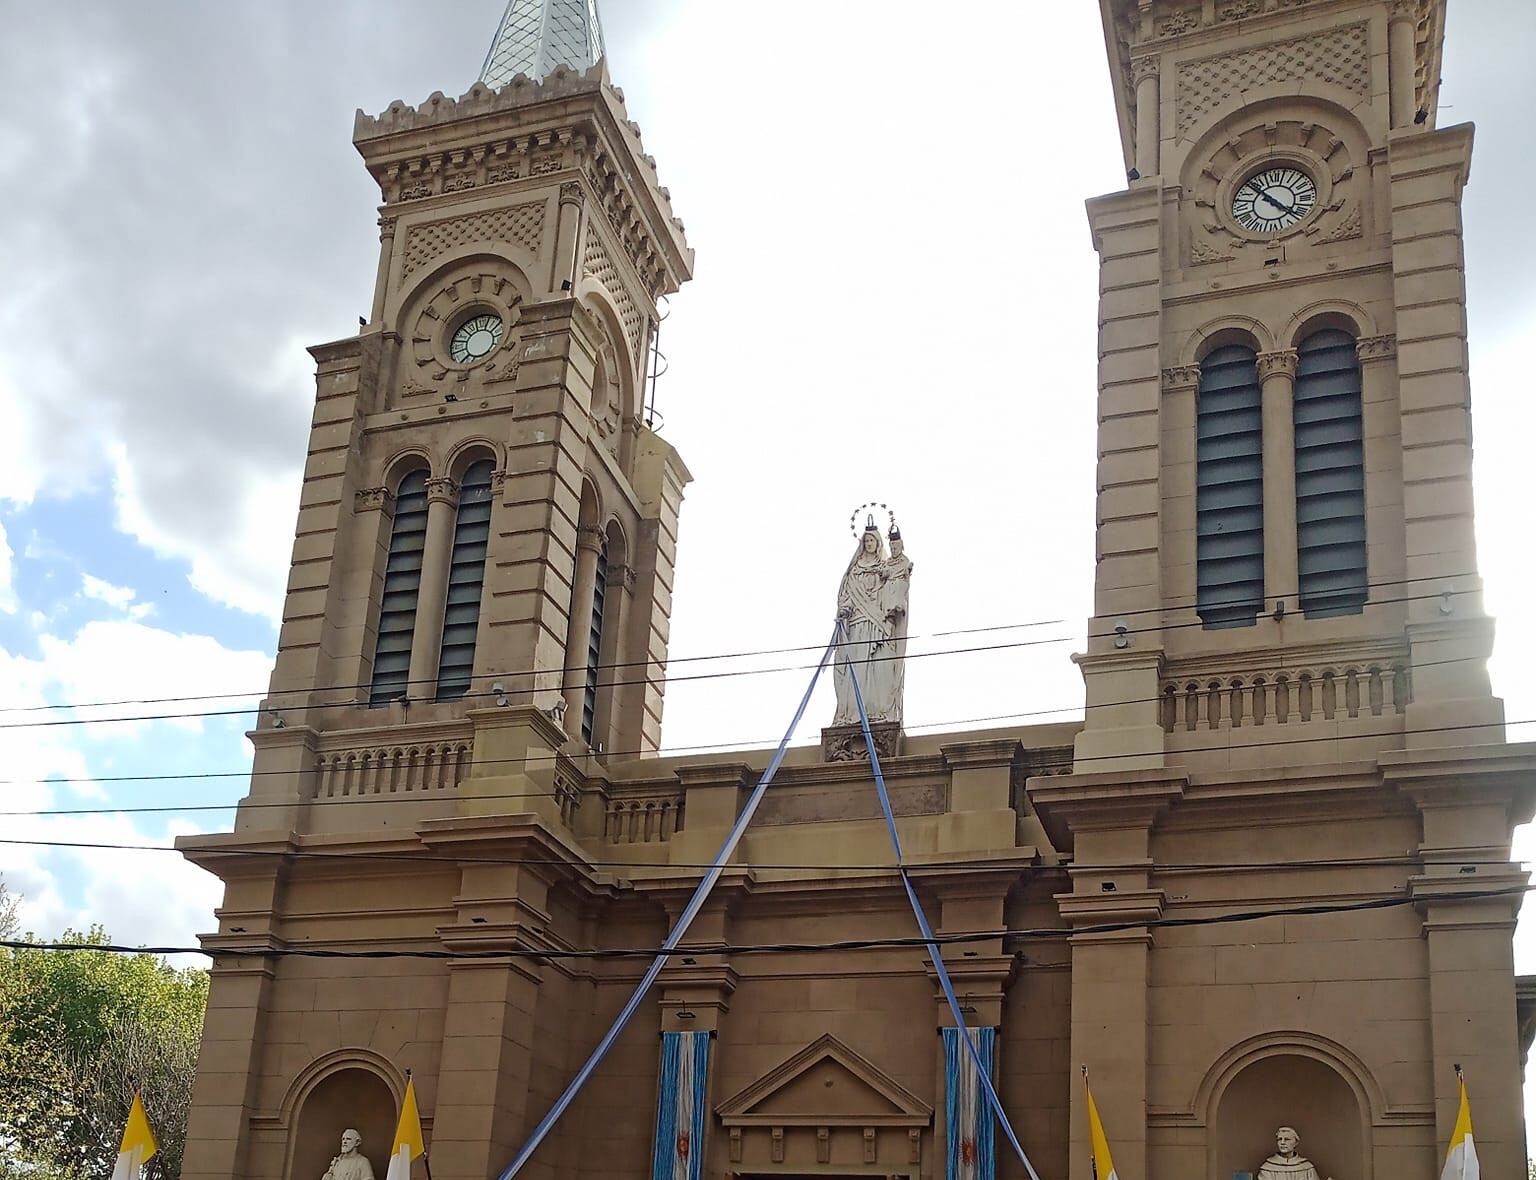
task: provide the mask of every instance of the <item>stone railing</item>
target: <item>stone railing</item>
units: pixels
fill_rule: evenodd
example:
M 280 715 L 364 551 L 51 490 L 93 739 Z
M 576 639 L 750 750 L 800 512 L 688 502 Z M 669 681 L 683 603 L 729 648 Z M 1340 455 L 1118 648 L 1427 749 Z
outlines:
M 645 793 L 615 793 L 609 797 L 606 807 L 604 838 L 611 843 L 626 844 L 666 842 L 683 827 L 684 811 L 684 793 L 680 785 L 675 790 L 657 789 L 654 784 L 648 784 Z
M 1162 690 L 1162 725 L 1167 733 L 1303 723 L 1313 721 L 1401 714 L 1409 699 L 1409 678 L 1406 657 L 1393 657 L 1230 674 L 1190 673 L 1164 678 Z
M 453 792 L 468 775 L 472 764 L 473 737 L 469 724 L 456 724 L 450 728 L 435 726 L 405 741 L 396 733 L 393 740 L 362 743 L 358 734 L 335 734 L 316 755 L 316 798 L 372 797 L 407 794 L 428 797 Z

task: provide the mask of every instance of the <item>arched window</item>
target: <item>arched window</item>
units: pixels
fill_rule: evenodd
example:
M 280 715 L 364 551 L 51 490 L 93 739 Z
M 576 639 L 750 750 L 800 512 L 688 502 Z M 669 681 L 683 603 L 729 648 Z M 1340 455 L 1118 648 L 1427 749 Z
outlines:
M 493 462 L 481 459 L 468 468 L 462 481 L 452 547 L 437 682 L 437 700 L 462 698 L 471 684 L 490 530 L 492 503 L 491 487 Z
M 1255 350 L 1242 344 L 1216 348 L 1203 359 L 1198 392 L 1196 510 L 1197 612 L 1206 628 L 1250 626 L 1264 603 L 1262 424 L 1261 394 Z
M 1308 618 L 1360 612 L 1367 598 L 1367 582 L 1361 377 L 1354 336 L 1344 330 L 1326 329 L 1309 335 L 1299 346 L 1294 392 L 1294 411 L 1299 605 Z
M 426 471 L 420 468 L 404 476 L 397 487 L 378 626 L 369 701 L 371 707 L 407 696 L 412 643 L 417 610 L 427 518 Z
M 597 553 L 592 615 L 589 626 L 586 665 L 586 676 L 582 700 L 581 732 L 582 740 L 590 747 L 593 742 L 602 648 L 604 615 L 608 572 L 607 542 L 605 538 Z

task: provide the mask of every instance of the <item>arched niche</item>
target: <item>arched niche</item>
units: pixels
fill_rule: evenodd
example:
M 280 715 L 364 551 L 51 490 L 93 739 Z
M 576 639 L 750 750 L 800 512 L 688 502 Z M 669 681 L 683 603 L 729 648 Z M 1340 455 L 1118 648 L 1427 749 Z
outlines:
M 342 1132 L 351 1127 L 362 1135 L 361 1153 L 369 1159 L 377 1179 L 385 1176 L 397 1117 L 395 1096 L 386 1080 L 372 1070 L 354 1066 L 334 1070 L 326 1074 L 303 1096 L 293 1126 L 289 1163 L 289 1180 L 321 1180 L 333 1157 L 339 1153 Z
M 1320 1176 L 1369 1178 L 1369 1117 L 1353 1085 L 1327 1061 L 1310 1054 L 1275 1052 L 1251 1061 L 1232 1076 L 1217 1098 L 1212 1145 L 1214 1160 L 1209 1176 L 1225 1179 L 1241 1172 L 1257 1174 L 1261 1162 L 1276 1151 L 1275 1130 L 1282 1125 L 1292 1126 L 1300 1135 L 1300 1153 L 1312 1161 Z

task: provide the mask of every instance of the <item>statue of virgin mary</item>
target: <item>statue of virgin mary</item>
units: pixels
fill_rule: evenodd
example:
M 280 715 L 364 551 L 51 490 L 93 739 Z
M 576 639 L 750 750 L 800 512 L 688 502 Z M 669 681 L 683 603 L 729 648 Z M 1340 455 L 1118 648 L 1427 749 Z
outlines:
M 853 685 L 855 674 L 870 722 L 902 720 L 907 599 L 912 562 L 900 552 L 900 533 L 892 526 L 892 543 L 896 553 L 888 559 L 882 537 L 871 520 L 864 531 L 843 576 L 838 593 L 838 617 L 844 626 L 833 669 L 837 703 L 833 725 L 854 725 L 860 721 Z

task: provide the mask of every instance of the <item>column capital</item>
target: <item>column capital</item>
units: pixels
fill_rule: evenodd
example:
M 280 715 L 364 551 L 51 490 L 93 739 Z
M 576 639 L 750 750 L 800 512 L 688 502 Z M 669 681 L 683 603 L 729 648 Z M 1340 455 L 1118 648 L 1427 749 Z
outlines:
M 386 486 L 358 490 L 355 496 L 354 511 L 359 514 L 371 511 L 379 511 L 387 508 L 392 509 L 395 498 L 392 492 Z
M 578 526 L 576 537 L 576 549 L 596 553 L 601 551 L 603 540 L 602 530 L 596 526 Z
M 1282 375 L 1293 378 L 1297 367 L 1298 355 L 1294 348 L 1257 353 L 1258 375 L 1262 381 L 1274 376 Z
M 1192 390 L 1198 387 L 1201 373 L 1199 364 L 1164 368 L 1161 373 L 1163 390 L 1170 393 L 1185 390 Z
M 442 477 L 427 480 L 425 486 L 428 504 L 444 502 L 452 506 L 457 506 L 460 489 L 458 483 L 450 478 Z
M 636 575 L 632 566 L 625 564 L 609 564 L 607 571 L 609 585 L 620 586 L 627 592 L 633 592 L 636 584 Z
M 584 196 L 581 185 L 578 181 L 567 181 L 561 185 L 559 192 L 559 200 L 561 204 L 569 204 L 580 205 L 584 203 Z
M 1419 6 L 1416 0 L 1391 0 L 1389 16 L 1389 23 L 1406 21 L 1417 24 L 1419 13 Z
M 396 216 L 381 216 L 377 221 L 380 231 L 380 237 L 381 241 L 392 239 L 395 233 L 397 220 Z
M 1386 359 L 1395 355 L 1396 347 L 1396 336 L 1391 334 L 1369 337 L 1362 337 L 1356 341 L 1357 356 L 1362 363 Z
M 1131 65 L 1134 84 L 1138 85 L 1145 80 L 1158 78 L 1160 73 L 1160 56 L 1155 53 L 1133 59 Z

